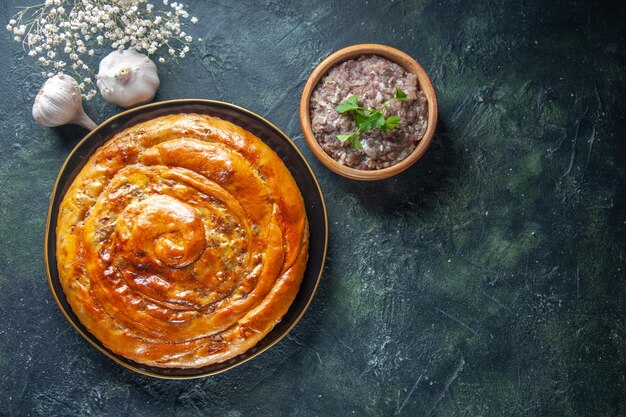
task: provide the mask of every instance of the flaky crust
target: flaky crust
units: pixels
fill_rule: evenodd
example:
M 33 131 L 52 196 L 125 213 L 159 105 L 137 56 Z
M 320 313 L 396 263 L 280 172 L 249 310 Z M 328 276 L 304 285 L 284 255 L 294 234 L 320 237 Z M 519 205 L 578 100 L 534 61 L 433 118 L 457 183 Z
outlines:
M 135 362 L 158 367 L 196 368 L 226 360 L 244 352 L 261 340 L 283 317 L 297 294 L 304 272 L 308 255 L 308 226 L 303 199 L 291 174 L 277 155 L 257 137 L 230 122 L 199 114 L 176 114 L 162 117 L 136 125 L 118 134 L 95 152 L 73 182 L 61 203 L 56 231 L 59 277 L 69 303 L 83 325 L 110 350 Z

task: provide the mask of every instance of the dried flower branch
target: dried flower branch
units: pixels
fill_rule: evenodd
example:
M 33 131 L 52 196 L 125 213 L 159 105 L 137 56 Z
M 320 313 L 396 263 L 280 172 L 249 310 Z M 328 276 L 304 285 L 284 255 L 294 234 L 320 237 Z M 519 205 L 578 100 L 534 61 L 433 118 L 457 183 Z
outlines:
M 162 6 L 158 7 L 146 0 L 46 0 L 45 3 L 23 8 L 9 22 L 5 29 L 13 33 L 15 41 L 22 43 L 29 56 L 36 57 L 44 69 L 42 75 L 49 78 L 62 71 L 73 73 L 79 81 L 79 86 L 84 97 L 88 100 L 96 95 L 93 65 L 96 52 L 109 46 L 114 49 L 132 49 L 152 55 L 162 50 L 167 52 L 157 60 L 162 63 L 168 58 L 184 58 L 189 51 L 189 44 L 195 40 L 182 29 L 183 20 L 188 20 L 192 23 L 197 23 L 197 18 L 190 16 L 181 3 L 162 0 Z

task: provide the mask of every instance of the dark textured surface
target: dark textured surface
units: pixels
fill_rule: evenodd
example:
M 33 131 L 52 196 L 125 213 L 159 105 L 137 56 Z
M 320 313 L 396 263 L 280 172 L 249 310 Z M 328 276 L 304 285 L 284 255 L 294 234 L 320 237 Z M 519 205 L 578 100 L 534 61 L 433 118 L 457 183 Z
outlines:
M 329 1 L 306 2 L 190 1 L 190 9 L 203 22 L 193 30 L 206 41 L 195 47 L 189 59 L 159 66 L 162 83 L 157 100 L 188 97 L 212 98 L 236 103 L 266 116 L 290 135 L 312 164 L 327 198 L 331 237 L 326 272 L 308 313 L 284 341 L 259 357 L 225 374 L 193 381 L 164 381 L 141 376 L 118 366 L 86 343 L 65 321 L 51 297 L 43 271 L 43 236 L 48 199 L 61 163 L 83 132 L 74 128 L 46 129 L 33 123 L 30 106 L 42 79 L 6 31 L 0 34 L 1 115 L 0 154 L 0 415 L 223 416 L 384 416 L 626 416 L 626 264 L 626 186 L 624 5 L 588 1 Z M 311 69 L 334 49 L 361 42 L 377 42 L 399 47 L 420 61 L 431 76 L 441 102 L 438 134 L 423 160 L 400 177 L 379 183 L 355 183 L 333 175 L 314 159 L 300 132 L 297 107 L 301 89 Z M 87 104 L 87 112 L 100 122 L 119 110 L 98 98 Z M 0 0 L 3 27 L 19 2 Z

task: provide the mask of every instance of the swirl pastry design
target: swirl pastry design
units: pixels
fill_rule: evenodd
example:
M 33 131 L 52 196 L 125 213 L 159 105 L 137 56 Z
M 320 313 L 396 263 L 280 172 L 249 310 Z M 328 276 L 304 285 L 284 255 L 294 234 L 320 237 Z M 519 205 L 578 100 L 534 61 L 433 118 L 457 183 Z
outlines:
M 60 280 L 71 307 L 83 325 L 111 351 L 139 363 L 161 367 L 195 368 L 226 360 L 244 352 L 261 340 L 281 319 L 296 296 L 305 270 L 308 251 L 308 224 L 302 197 L 292 176 L 278 156 L 257 137 L 230 122 L 203 115 L 178 113 L 136 125 L 116 135 L 92 156 L 69 188 L 60 206 L 57 229 L 57 257 Z

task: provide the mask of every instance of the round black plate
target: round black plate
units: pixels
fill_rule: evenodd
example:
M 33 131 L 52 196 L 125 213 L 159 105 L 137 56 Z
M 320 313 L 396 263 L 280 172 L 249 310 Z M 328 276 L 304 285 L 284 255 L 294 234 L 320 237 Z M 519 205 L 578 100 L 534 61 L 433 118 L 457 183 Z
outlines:
M 155 103 L 132 109 L 119 114 L 104 122 L 86 136 L 71 152 L 60 171 L 52 193 L 46 225 L 45 242 L 45 261 L 51 291 L 65 317 L 87 341 L 118 363 L 137 372 L 155 377 L 168 378 L 191 378 L 211 375 L 227 370 L 244 362 L 274 345 L 288 333 L 304 314 L 310 303 L 318 285 L 325 261 L 328 239 L 328 221 L 325 203 L 319 184 L 304 156 L 286 135 L 270 122 L 247 110 L 230 104 L 211 100 L 187 99 Z M 67 190 L 88 159 L 95 151 L 115 134 L 133 125 L 161 116 L 176 113 L 198 113 L 218 117 L 236 124 L 257 136 L 272 148 L 286 164 L 299 187 L 304 199 L 310 227 L 310 243 L 308 263 L 300 289 L 293 303 L 286 314 L 270 333 L 255 346 L 243 354 L 224 362 L 196 369 L 161 368 L 142 365 L 118 355 L 108 349 L 81 324 L 69 305 L 59 280 L 56 256 L 56 242 L 55 235 L 59 206 Z

